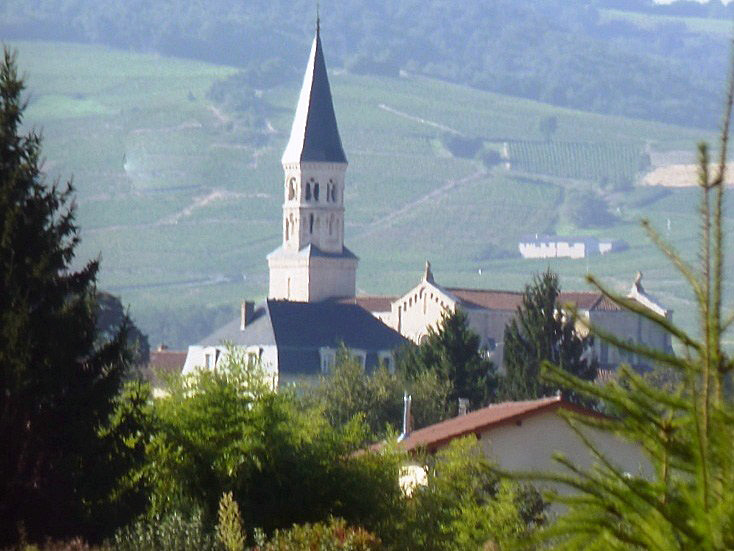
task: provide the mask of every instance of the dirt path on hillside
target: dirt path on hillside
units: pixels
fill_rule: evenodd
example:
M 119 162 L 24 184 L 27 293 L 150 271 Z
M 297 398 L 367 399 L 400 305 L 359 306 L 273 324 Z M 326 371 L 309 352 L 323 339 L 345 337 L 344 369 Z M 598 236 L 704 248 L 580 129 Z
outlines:
M 213 202 L 234 199 L 259 198 L 267 198 L 268 195 L 260 193 L 254 194 L 238 193 L 219 190 L 213 190 L 207 195 L 195 198 L 191 204 L 180 211 L 157 221 L 154 225 L 159 226 L 164 225 L 177 224 L 182 219 L 191 216 L 194 210 L 205 207 Z
M 377 231 L 389 227 L 410 214 L 412 210 L 428 203 L 437 203 L 454 189 L 475 181 L 487 176 L 487 172 L 483 167 L 475 172 L 469 175 L 459 179 L 450 179 L 440 187 L 421 197 L 405 204 L 401 207 L 369 223 L 360 231 L 356 233 L 355 237 L 360 238 L 371 235 Z
M 439 123 L 406 113 L 390 107 L 385 104 L 381 103 L 377 106 L 383 110 L 404 118 L 448 132 L 464 137 L 466 136 L 461 132 L 455 129 Z

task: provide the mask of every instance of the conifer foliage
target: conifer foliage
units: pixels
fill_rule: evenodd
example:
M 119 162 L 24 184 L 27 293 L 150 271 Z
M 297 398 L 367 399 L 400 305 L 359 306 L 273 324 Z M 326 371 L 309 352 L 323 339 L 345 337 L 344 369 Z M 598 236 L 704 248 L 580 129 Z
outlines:
M 540 380 L 540 370 L 542 362 L 547 361 L 585 380 L 592 380 L 596 377 L 597 363 L 591 352 L 591 338 L 582 336 L 576 330 L 574 317 L 570 311 L 564 312 L 557 300 L 560 292 L 558 275 L 549 270 L 534 277 L 532 284 L 527 285 L 518 312 L 506 328 L 504 338 L 504 364 L 506 372 L 500 383 L 500 398 L 508 400 L 522 400 L 539 398 L 556 392 L 559 387 Z M 578 396 L 571 392 L 569 399 L 578 400 Z
M 558 496 L 558 501 L 568 504 L 568 510 L 545 534 L 562 549 L 609 550 L 721 550 L 734 548 L 734 406 L 729 389 L 734 363 L 722 348 L 722 337 L 734 321 L 734 315 L 723 313 L 724 220 L 723 213 L 728 135 L 734 92 L 734 80 L 730 74 L 728 99 L 719 151 L 718 167 L 711 167 L 707 145 L 699 145 L 700 243 L 697 266 L 689 263 L 646 222 L 642 223 L 650 237 L 667 256 L 689 285 L 696 300 L 700 335 L 687 334 L 669 320 L 641 307 L 633 301 L 610 292 L 593 278 L 589 278 L 606 296 L 621 306 L 643 316 L 669 332 L 682 351 L 678 355 L 627 344 L 608 334 L 599 334 L 612 344 L 647 358 L 679 375 L 684 383 L 678 391 L 660 390 L 627 367 L 622 367 L 617 381 L 602 387 L 585 382 L 547 364 L 547 379 L 557 384 L 572 385 L 578 390 L 604 401 L 619 416 L 608 419 L 595 419 L 570 416 L 569 420 L 597 459 L 597 467 L 585 471 L 564 458 L 561 462 L 571 469 L 570 475 L 549 477 L 576 489 L 576 496 Z M 624 472 L 615 465 L 614 458 L 601 452 L 589 436 L 588 427 L 609 432 L 641 446 L 650 464 L 638 472 Z
M 448 397 L 450 404 L 457 404 L 459 398 L 468 399 L 472 409 L 485 406 L 493 399 L 496 388 L 496 378 L 493 364 L 485 355 L 480 346 L 480 337 L 469 327 L 467 314 L 458 308 L 455 312 L 445 311 L 437 328 L 430 327 L 427 334 L 419 346 L 408 346 L 401 351 L 398 360 L 399 368 L 410 377 L 417 377 L 421 372 L 434 371 L 442 380 L 451 384 L 451 390 Z
M 33 131 L 22 135 L 23 83 L 17 75 L 15 55 L 5 48 L 0 75 L 0 450 L 0 546 L 16 539 L 19 527 L 32 538 L 93 533 L 87 512 L 110 487 L 111 472 L 104 467 L 107 456 L 98 431 L 111 414 L 125 364 L 124 330 L 95 349 L 95 279 L 99 263 L 91 261 L 76 272 L 69 269 L 79 237 L 74 218 L 71 183 L 46 185 L 40 169 L 40 136 Z

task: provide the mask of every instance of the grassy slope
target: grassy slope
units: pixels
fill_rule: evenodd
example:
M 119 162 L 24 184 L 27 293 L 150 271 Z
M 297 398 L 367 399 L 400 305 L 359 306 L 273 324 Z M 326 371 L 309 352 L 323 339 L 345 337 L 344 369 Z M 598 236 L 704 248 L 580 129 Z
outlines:
M 47 169 L 51 177 L 73 175 L 78 191 L 78 219 L 83 229 L 79 261 L 102 254 L 101 287 L 113 290 L 142 318 L 155 308 L 235 303 L 242 297 L 263 297 L 267 284 L 265 254 L 280 242 L 281 171 L 278 159 L 286 141 L 297 93 L 296 87 L 275 90 L 266 98 L 276 108 L 270 120 L 276 132 L 267 148 L 253 149 L 232 130 L 226 113 L 214 113 L 204 94 L 213 81 L 233 72 L 230 68 L 90 46 L 26 42 L 13 44 L 19 49 L 19 65 L 27 73 L 31 100 L 26 122 L 44 128 Z M 557 180 L 520 179 L 499 169 L 488 173 L 476 161 L 452 158 L 437 145 L 441 124 L 465 135 L 495 139 L 538 140 L 538 119 L 549 114 L 558 117 L 557 141 L 651 145 L 658 149 L 691 149 L 697 140 L 710 137 L 702 131 L 568 110 L 421 78 L 390 79 L 337 73 L 330 78 L 344 146 L 350 161 L 347 188 L 347 243 L 361 258 L 358 287 L 369 293 L 398 293 L 417 282 L 424 259 L 432 259 L 438 280 L 447 285 L 520 288 L 533 273 L 549 265 L 562 274 L 565 288 L 583 288 L 583 276 L 587 269 L 618 285 L 628 285 L 637 269 L 645 270 L 647 285 L 678 312 L 677 318 L 690 324 L 689 298 L 672 272 L 643 237 L 636 221 L 643 214 L 664 229 L 668 218 L 672 219 L 671 239 L 691 257 L 695 223 L 692 191 L 680 190 L 646 207 L 622 206 L 620 223 L 603 234 L 625 239 L 633 246 L 626 253 L 584 261 L 530 261 L 489 258 L 491 250 L 514 250 L 519 235 L 555 229 L 577 230 L 564 224 L 557 211 L 567 184 Z M 306 52 L 295 52 L 296 60 L 305 62 Z M 155 337 L 157 327 L 142 327 Z

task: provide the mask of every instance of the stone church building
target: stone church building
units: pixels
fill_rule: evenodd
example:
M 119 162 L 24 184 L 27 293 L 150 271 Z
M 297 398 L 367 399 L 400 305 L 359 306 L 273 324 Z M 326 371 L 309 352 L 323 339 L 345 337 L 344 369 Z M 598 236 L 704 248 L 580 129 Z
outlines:
M 240 317 L 189 348 L 184 368 L 184 374 L 200 367 L 213 368 L 228 354 L 227 343 L 260 360 L 275 382 L 325 372 L 334 363 L 337 350 L 344 345 L 366 369 L 380 365 L 393 366 L 393 352 L 407 340 L 359 305 L 343 303 L 338 300 L 355 296 L 358 258 L 344 245 L 344 190 L 347 159 L 343 149 L 335 115 L 319 30 L 317 26 L 288 142 L 281 160 L 284 173 L 282 231 L 282 245 L 267 256 L 269 271 L 269 297 L 259 305 L 243 301 Z
M 283 171 L 282 245 L 267 256 L 269 271 L 268 298 L 261 303 L 243 302 L 240 316 L 187 350 L 184 373 L 200 368 L 214 369 L 227 353 L 229 344 L 260 360 L 275 381 L 328 371 L 340 346 L 346 346 L 365 368 L 393 364 L 393 352 L 408 339 L 417 342 L 440 321 L 442 313 L 460 308 L 468 314 L 470 326 L 480 336 L 482 344 L 491 353 L 496 364 L 501 365 L 504 328 L 521 303 L 522 294 L 518 292 L 445 287 L 436 283 L 428 263 L 419 285 L 399 297 L 356 296 L 356 275 L 358 259 L 344 244 L 345 210 L 344 195 L 347 160 L 338 130 L 319 30 L 317 25 L 289 139 L 281 160 Z M 571 292 L 561 294 L 560 302 L 573 304 L 591 322 L 626 340 L 662 350 L 670 350 L 670 337 L 655 325 L 632 313 L 622 310 L 599 293 Z M 645 292 L 639 277 L 628 296 L 660 315 L 667 317 L 673 315 Z M 623 360 L 635 364 L 636 358 L 627 357 L 596 340 L 596 353 L 603 367 L 611 367 Z

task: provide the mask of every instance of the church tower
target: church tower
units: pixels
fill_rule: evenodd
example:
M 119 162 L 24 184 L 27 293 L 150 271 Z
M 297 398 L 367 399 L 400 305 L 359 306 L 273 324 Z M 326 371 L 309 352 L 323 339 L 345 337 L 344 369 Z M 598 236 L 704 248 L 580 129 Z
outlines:
M 344 185 L 347 161 L 339 135 L 321 43 L 318 23 L 292 126 L 290 138 L 281 160 L 284 171 L 282 245 L 267 256 L 270 277 L 268 298 L 307 302 L 314 302 L 333 297 L 355 297 L 358 258 L 344 246 Z

